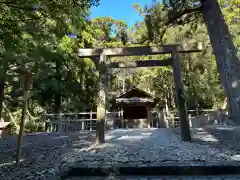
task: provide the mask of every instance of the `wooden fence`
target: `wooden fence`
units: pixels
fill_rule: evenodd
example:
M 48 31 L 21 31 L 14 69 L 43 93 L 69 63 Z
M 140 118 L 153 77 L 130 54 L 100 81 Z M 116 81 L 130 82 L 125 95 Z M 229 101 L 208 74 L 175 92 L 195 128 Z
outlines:
M 95 131 L 96 129 L 97 112 L 91 112 L 71 113 L 51 114 L 46 114 L 45 117 L 45 130 L 48 131 L 52 132 L 53 131 L 58 131 L 58 128 L 61 128 L 61 131 L 68 132 L 87 131 Z M 106 124 L 111 126 L 111 121 L 115 118 L 111 117 L 115 114 L 112 112 L 107 112 L 106 115 Z M 59 127 L 59 124 L 61 124 L 61 127 Z
M 189 124 L 191 128 L 198 128 L 206 125 L 215 124 L 222 124 L 226 123 L 227 118 L 227 114 L 226 110 L 207 109 L 203 110 L 189 110 L 187 111 L 188 115 Z M 165 112 L 165 118 L 167 123 L 167 127 L 174 128 L 176 127 L 180 127 L 180 123 L 177 111 L 175 110 L 173 111 Z
M 58 131 L 58 128 L 61 128 L 61 131 L 67 132 L 90 131 L 96 131 L 96 120 L 97 122 L 96 112 L 84 112 L 80 113 L 74 113 L 52 114 L 46 114 L 45 117 L 46 118 L 45 123 L 45 131 Z M 201 127 L 208 124 L 218 124 L 223 123 L 224 119 L 222 117 L 224 113 L 220 112 L 217 110 L 210 109 L 208 110 L 187 110 L 189 122 L 191 128 L 196 128 Z M 162 115 L 158 112 L 152 112 L 152 120 L 161 119 L 163 118 L 164 123 L 165 123 L 164 127 L 168 128 L 173 128 L 180 127 L 180 123 L 177 110 L 167 112 L 163 111 Z M 114 123 L 114 118 L 122 118 L 122 112 L 106 112 L 106 123 L 107 127 L 112 128 Z M 157 127 L 163 127 L 162 125 L 157 124 Z M 151 121 L 150 124 L 154 124 Z M 61 127 L 58 125 L 61 124 Z
M 46 122 L 45 127 L 46 131 L 58 131 L 59 126 L 59 122 L 61 125 L 61 130 L 65 132 L 84 131 L 86 130 L 91 131 L 95 130 L 96 126 L 96 112 L 83 112 L 81 113 L 74 113 L 48 114 L 45 115 Z

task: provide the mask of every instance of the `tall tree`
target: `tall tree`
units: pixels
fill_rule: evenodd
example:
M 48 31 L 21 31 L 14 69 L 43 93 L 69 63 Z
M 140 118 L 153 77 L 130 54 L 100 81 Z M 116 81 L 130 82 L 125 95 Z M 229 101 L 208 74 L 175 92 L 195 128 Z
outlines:
M 208 30 L 209 36 L 217 62 L 218 67 L 222 83 L 225 88 L 225 90 L 228 102 L 229 114 L 231 119 L 235 121 L 235 123 L 240 124 L 240 119 L 239 121 L 240 115 L 240 62 L 231 36 L 217 0 L 201 0 L 203 17 Z
M 228 98 L 228 105 L 230 118 L 234 120 L 236 124 L 240 124 L 238 119 L 240 116 L 240 87 L 239 83 L 240 79 L 240 70 L 239 72 L 240 64 L 239 59 L 237 56 L 237 52 L 235 47 L 231 36 L 217 0 L 169 0 L 165 5 L 165 6 L 159 3 L 156 3 L 152 6 L 146 9 L 145 22 L 147 27 L 148 33 L 148 38 L 144 41 L 150 41 L 154 43 L 159 42 L 162 38 L 165 32 L 166 28 L 178 25 L 182 25 L 193 22 L 201 21 L 201 17 L 198 13 L 202 13 L 204 21 L 206 25 L 213 50 L 216 57 L 216 60 L 221 79 L 222 84 L 225 89 L 225 93 Z M 226 7 L 230 8 L 234 6 L 233 10 L 239 14 L 239 11 L 235 10 L 234 9 L 239 9 L 239 3 L 235 3 L 238 1 L 221 1 L 222 7 Z M 239 23 L 239 18 L 234 18 L 235 21 Z

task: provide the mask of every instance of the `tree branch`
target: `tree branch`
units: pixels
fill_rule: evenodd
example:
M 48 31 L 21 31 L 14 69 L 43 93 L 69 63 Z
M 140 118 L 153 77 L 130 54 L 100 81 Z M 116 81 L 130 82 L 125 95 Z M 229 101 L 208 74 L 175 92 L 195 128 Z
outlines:
M 180 13 L 174 14 L 176 15 L 171 18 L 169 18 L 168 22 L 164 24 L 167 26 L 171 24 L 178 19 L 185 15 L 192 13 L 200 12 L 201 11 L 201 7 L 197 8 L 191 9 L 187 9 Z

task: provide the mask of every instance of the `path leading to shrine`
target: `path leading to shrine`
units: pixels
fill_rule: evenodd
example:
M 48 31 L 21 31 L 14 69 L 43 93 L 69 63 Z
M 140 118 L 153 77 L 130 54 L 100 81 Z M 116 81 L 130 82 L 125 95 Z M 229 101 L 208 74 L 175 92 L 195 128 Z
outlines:
M 63 179 L 67 179 L 75 175 L 79 176 L 119 174 L 136 174 L 134 175 L 157 173 L 161 175 L 172 174 L 202 174 L 217 171 L 220 173 L 236 173 L 240 166 L 240 158 L 239 151 L 237 147 L 238 138 L 235 143 L 233 138 L 222 139 L 216 134 L 220 134 L 226 138 L 233 129 L 229 128 L 211 128 L 215 130 L 213 134 L 207 129 L 199 129 L 193 133 L 193 142 L 182 142 L 179 138 L 178 129 L 118 129 L 108 132 L 106 136 L 106 143 L 101 145 L 94 145 L 95 133 L 90 133 L 60 134 L 54 133 L 42 133 L 24 136 L 23 149 L 22 165 L 20 169 L 15 169 L 13 164 L 15 159 L 16 138 L 0 139 L 0 178 L 5 180 L 20 179 L 56 179 L 61 175 Z M 200 171 L 195 167 L 202 167 Z M 239 130 L 234 130 L 235 134 Z
M 62 176 L 87 175 L 92 174 L 93 171 L 96 174 L 102 175 L 110 173 L 119 174 L 152 174 L 156 173 L 161 174 L 169 174 L 214 173 L 219 171 L 223 173 L 228 171 L 232 173 L 239 169 L 240 161 L 238 161 L 238 155 L 237 151 L 229 151 L 227 146 L 219 146 L 215 148 L 211 143 L 213 142 L 218 143 L 216 138 L 207 132 L 205 130 L 204 138 L 199 129 L 197 135 L 195 132 L 193 142 L 182 142 L 177 134 L 175 129 L 117 129 L 110 132 L 106 135 L 106 143 L 98 146 L 94 146 L 83 152 L 81 149 L 77 149 L 73 150 L 71 156 L 69 153 L 65 158 L 64 162 L 62 165 Z

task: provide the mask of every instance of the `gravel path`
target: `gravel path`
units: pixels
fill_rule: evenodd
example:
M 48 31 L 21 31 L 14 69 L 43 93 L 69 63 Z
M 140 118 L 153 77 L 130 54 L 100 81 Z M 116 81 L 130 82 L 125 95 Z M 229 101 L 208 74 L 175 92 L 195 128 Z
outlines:
M 71 166 L 87 166 L 91 167 L 102 166 L 120 166 L 127 165 L 146 166 L 180 165 L 227 165 L 235 163 L 232 154 L 227 154 L 216 148 L 211 147 L 207 144 L 192 143 L 186 142 L 182 142 L 171 129 L 133 129 L 123 130 L 117 129 L 119 130 L 114 130 L 106 135 L 107 140 L 105 144 L 99 145 L 85 152 L 74 152 L 77 154 L 71 154 L 65 157 L 64 168 Z
M 0 139 L 0 180 L 13 180 L 17 179 L 21 180 L 32 179 L 30 180 L 47 179 L 52 180 L 56 179 L 56 173 L 63 173 L 69 170 L 69 168 L 78 166 L 85 167 L 124 166 L 139 166 L 186 165 L 215 165 L 239 163 L 236 157 L 239 157 L 237 149 L 231 149 L 225 144 L 221 144 L 209 133 L 199 131 L 198 136 L 195 132 L 193 143 L 183 142 L 179 139 L 178 130 L 168 129 L 118 129 L 110 131 L 106 135 L 106 143 L 101 145 L 94 145 L 95 134 L 85 133 L 70 134 L 42 133 L 25 136 L 23 142 L 23 152 L 21 168 L 19 169 L 14 168 L 14 164 L 17 141 L 16 137 Z M 206 139 L 216 143 L 210 143 Z M 195 137 L 200 137 L 201 141 Z M 231 144 L 229 139 L 228 144 Z
M 61 162 L 64 155 L 70 153 L 74 148 L 78 148 L 89 147 L 92 143 L 94 138 L 92 134 L 87 133 L 69 134 L 47 133 L 35 133 L 37 134 L 28 135 L 24 136 L 23 142 L 23 146 L 22 161 L 20 169 L 14 168 L 15 155 L 16 151 L 17 142 L 17 138 L 15 137 L 0 139 L 0 180 L 13 180 L 19 179 L 24 180 L 29 179 L 33 180 L 41 179 L 41 180 L 53 178 L 58 167 Z

